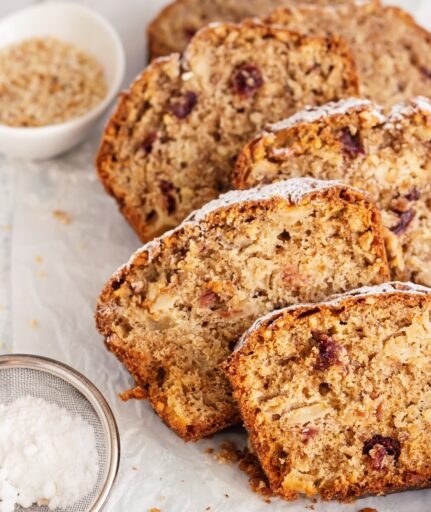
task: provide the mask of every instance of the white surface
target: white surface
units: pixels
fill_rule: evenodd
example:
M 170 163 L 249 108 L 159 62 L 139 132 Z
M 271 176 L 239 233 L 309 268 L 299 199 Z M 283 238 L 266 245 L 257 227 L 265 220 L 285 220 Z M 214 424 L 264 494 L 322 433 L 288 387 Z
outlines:
M 93 314 L 96 297 L 106 278 L 139 247 L 139 242 L 116 210 L 114 203 L 103 191 L 95 176 L 93 162 L 100 133 L 95 133 L 92 139 L 62 158 L 37 164 L 0 161 L 0 273 L 10 265 L 10 269 L 1 275 L 0 299 L 6 307 L 0 313 L 0 340 L 12 344 L 13 351 L 35 353 L 60 359 L 81 371 L 93 381 L 107 397 L 118 420 L 122 439 L 122 462 L 119 476 L 107 512 L 146 512 L 154 506 L 164 512 L 203 512 L 210 504 L 212 512 L 274 512 L 305 511 L 306 501 L 290 504 L 275 500 L 269 506 L 249 490 L 245 475 L 233 465 L 220 465 L 204 450 L 210 446 L 216 447 L 227 437 L 244 440 L 239 433 L 222 434 L 196 444 L 185 444 L 166 428 L 145 402 L 120 403 L 115 394 L 132 384 L 129 375 L 106 350 L 94 327 Z M 77 2 L 95 8 L 110 19 L 119 31 L 127 52 L 127 80 L 131 79 L 142 67 L 145 60 L 145 24 L 166 2 L 154 0 L 89 0 Z M 430 511 L 431 491 L 420 491 L 358 501 L 352 505 L 325 504 L 316 506 L 317 511 L 358 511 L 366 506 L 375 508 L 380 512 L 426 512 Z M 416 12 L 423 23 L 431 19 L 430 1 L 407 1 L 403 4 Z M 0 0 L 0 15 L 32 2 L 24 0 Z M 53 209 L 62 209 L 71 215 L 71 225 L 62 225 L 52 215 Z M 44 259 L 42 263 L 35 262 L 38 255 Z M 13 225 L 10 233 L 7 227 L 8 223 Z
M 107 87 L 106 96 L 96 107 L 84 115 L 63 123 L 44 127 L 20 128 L 0 125 L 0 152 L 10 156 L 18 156 L 22 158 L 41 159 L 54 157 L 74 147 L 85 139 L 94 128 L 118 92 L 124 76 L 125 68 L 125 56 L 121 41 L 112 26 L 96 12 L 84 7 L 70 3 L 48 3 L 29 7 L 0 20 L 0 48 L 34 37 L 55 37 L 74 45 L 94 57 L 103 66 Z

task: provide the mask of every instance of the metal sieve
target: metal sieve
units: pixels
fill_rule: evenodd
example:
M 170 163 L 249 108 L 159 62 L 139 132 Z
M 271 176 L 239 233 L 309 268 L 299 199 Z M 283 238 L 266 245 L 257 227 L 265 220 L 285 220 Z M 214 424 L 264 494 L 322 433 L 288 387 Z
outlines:
M 74 505 L 63 509 L 56 509 L 57 512 L 97 512 L 102 510 L 107 501 L 118 471 L 120 452 L 119 432 L 112 412 L 108 404 L 97 388 L 85 377 L 70 367 L 59 362 L 46 358 L 28 355 L 2 355 L 0 359 L 0 403 L 6 404 L 26 395 L 34 396 L 56 404 L 64 408 L 73 414 L 79 414 L 93 427 L 96 438 L 96 444 L 99 460 L 99 472 L 97 482 L 91 493 L 84 497 Z M 50 512 L 48 506 L 32 506 L 29 510 L 16 506 L 15 511 Z

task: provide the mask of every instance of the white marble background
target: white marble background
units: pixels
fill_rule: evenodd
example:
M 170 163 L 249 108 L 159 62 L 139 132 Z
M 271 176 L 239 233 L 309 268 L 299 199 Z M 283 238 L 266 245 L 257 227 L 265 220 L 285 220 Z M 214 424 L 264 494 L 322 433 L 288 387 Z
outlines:
M 258 512 L 305 511 L 307 502 L 289 505 L 276 500 L 269 506 L 249 491 L 245 477 L 233 465 L 221 466 L 204 452 L 208 446 L 216 447 L 227 437 L 243 442 L 241 434 L 223 434 L 197 444 L 186 445 L 168 430 L 151 411 L 147 404 L 138 402 L 121 404 L 115 394 L 131 385 L 129 376 L 104 348 L 101 339 L 95 330 L 92 316 L 97 295 L 102 285 L 115 268 L 126 261 L 139 244 L 136 238 L 117 211 L 113 201 L 104 193 L 96 178 L 93 163 L 101 128 L 91 138 L 68 154 L 54 160 L 36 163 L 5 160 L 0 155 L 0 353 L 13 352 L 35 353 L 62 360 L 86 374 L 106 395 L 118 420 L 122 438 L 122 462 L 118 482 L 107 510 L 111 512 L 146 512 L 153 507 L 165 512 L 200 512 L 211 506 L 212 511 Z M 126 48 L 127 69 L 124 87 L 143 67 L 147 59 L 145 31 L 146 24 L 168 0 L 75 0 L 75 2 L 94 8 L 109 19 L 117 29 Z M 428 512 L 431 508 L 431 490 L 360 501 L 351 505 L 325 504 L 315 506 L 318 511 L 344 511 L 355 512 L 366 506 L 377 508 L 379 512 Z M 393 0 L 393 4 L 403 6 L 416 15 L 417 20 L 431 29 L 431 0 Z M 0 17 L 26 6 L 40 2 L 28 0 L 0 0 Z M 70 225 L 62 224 L 51 215 L 56 208 L 66 211 L 71 217 Z

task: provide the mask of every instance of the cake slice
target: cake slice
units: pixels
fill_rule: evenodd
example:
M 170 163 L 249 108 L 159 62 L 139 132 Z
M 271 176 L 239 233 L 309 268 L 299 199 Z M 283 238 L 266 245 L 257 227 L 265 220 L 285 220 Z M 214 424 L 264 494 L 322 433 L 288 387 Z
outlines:
M 310 176 L 320 179 L 339 179 L 367 191 L 381 208 L 385 231 L 389 261 L 394 279 L 409 280 L 431 286 L 431 102 L 423 98 L 418 98 L 409 102 L 395 106 L 386 115 L 380 107 L 365 100 L 349 100 L 300 113 L 282 122 L 268 127 L 266 132 L 252 140 L 243 150 L 235 168 L 233 181 L 236 187 L 241 189 L 253 187 L 260 183 L 266 183 L 296 177 Z
M 292 307 L 271 314 L 256 323 L 243 337 L 225 367 L 253 446 L 274 492 L 288 500 L 294 500 L 301 494 L 329 499 L 349 500 L 354 497 L 427 487 L 431 484 L 431 446 L 429 442 L 431 431 L 431 289 L 412 284 L 392 283 L 358 290 L 341 296 L 330 302 Z
M 414 18 L 400 8 L 382 5 L 378 2 L 368 2 L 364 1 L 334 6 L 304 5 L 296 7 L 277 9 L 264 21 L 309 34 L 335 34 L 344 38 L 350 46 L 356 62 L 361 86 L 360 91 L 361 95 L 385 105 L 392 104 L 420 95 L 428 96 L 431 85 L 431 34 L 415 22 Z
M 96 318 L 98 328 L 105 338 L 107 348 L 122 361 L 134 378 L 137 387 L 128 396 L 148 397 L 155 410 L 167 424 L 186 440 L 196 440 L 237 422 L 239 418 L 229 385 L 219 365 L 230 353 L 240 335 L 261 315 L 276 308 L 302 301 L 318 301 L 329 294 L 350 289 L 359 285 L 380 283 L 389 279 L 389 275 L 378 209 L 360 191 L 337 182 L 302 179 L 283 182 L 242 192 L 230 192 L 195 213 L 176 229 L 143 247 L 105 286 L 98 303 Z
M 279 7 L 311 2 L 318 4 L 326 4 L 343 3 L 355 0 L 175 0 L 163 9 L 150 25 L 148 30 L 150 54 L 152 58 L 166 55 L 177 52 L 182 53 L 193 36 L 199 29 L 212 22 L 240 22 L 246 18 L 257 16 L 266 16 Z
M 353 63 L 345 44 L 334 38 L 310 38 L 283 30 L 251 22 L 239 26 L 226 24 L 213 26 L 203 30 L 194 38 L 182 60 L 178 55 L 154 61 L 122 96 L 103 136 L 97 160 L 98 171 L 106 190 L 114 196 L 122 212 L 144 242 L 179 224 L 189 213 L 230 188 L 230 175 L 232 166 L 241 147 L 268 122 L 274 122 L 308 105 L 322 104 L 357 93 L 357 82 Z

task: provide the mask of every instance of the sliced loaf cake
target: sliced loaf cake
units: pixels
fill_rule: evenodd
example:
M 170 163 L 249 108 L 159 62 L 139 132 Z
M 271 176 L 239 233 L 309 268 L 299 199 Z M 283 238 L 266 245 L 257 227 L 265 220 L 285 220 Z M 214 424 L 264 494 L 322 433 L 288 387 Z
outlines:
M 431 289 L 411 284 L 392 283 L 348 293 L 329 302 L 296 306 L 271 314 L 259 321 L 245 334 L 225 367 L 252 443 L 274 492 L 288 500 L 294 500 L 301 494 L 329 499 L 348 500 L 355 497 L 431 486 L 431 389 Z
M 284 121 L 268 127 L 266 132 L 252 140 L 243 150 L 237 162 L 233 180 L 236 187 L 242 189 L 287 178 L 309 176 L 320 179 L 339 179 L 367 191 L 381 208 L 387 242 L 388 256 L 394 280 L 411 280 L 431 287 L 431 102 L 423 98 L 418 98 L 409 102 L 393 107 L 386 115 L 381 108 L 365 100 L 349 100 L 300 113 Z
M 155 410 L 167 424 L 186 440 L 196 440 L 237 422 L 239 418 L 229 385 L 219 365 L 230 353 L 240 335 L 261 315 L 276 308 L 303 301 L 318 301 L 332 293 L 343 291 L 365 284 L 385 282 L 389 277 L 379 213 L 376 207 L 358 190 L 336 182 L 302 179 L 283 182 L 242 192 L 230 192 L 195 213 L 176 229 L 143 247 L 106 285 L 99 300 L 96 317 L 98 328 L 105 338 L 107 348 L 122 361 L 134 378 L 137 387 L 129 396 L 148 397 Z
M 269 122 L 277 121 L 308 105 L 316 105 L 357 94 L 357 80 L 349 50 L 336 38 L 310 38 L 287 31 L 251 22 L 241 25 L 216 25 L 200 31 L 190 44 L 183 59 L 177 55 L 154 61 L 121 97 L 116 109 L 104 132 L 97 160 L 98 171 L 106 190 L 114 196 L 122 212 L 144 242 L 180 223 L 189 213 L 230 188 L 230 174 L 237 155 L 242 146 Z
M 361 88 L 361 95 L 385 105 L 392 104 L 420 95 L 428 96 L 431 85 L 431 34 L 417 24 L 411 16 L 400 8 L 382 5 L 378 2 L 352 2 L 348 4 L 333 6 L 303 5 L 296 7 L 277 9 L 265 21 L 307 34 L 335 34 L 342 37 L 348 42 L 356 61 Z
M 240 22 L 246 18 L 257 16 L 266 16 L 279 7 L 311 2 L 318 4 L 326 4 L 345 3 L 354 0 L 175 0 L 163 9 L 150 25 L 148 30 L 150 54 L 152 58 L 166 55 L 177 52 L 182 53 L 193 36 L 199 29 L 212 22 Z

